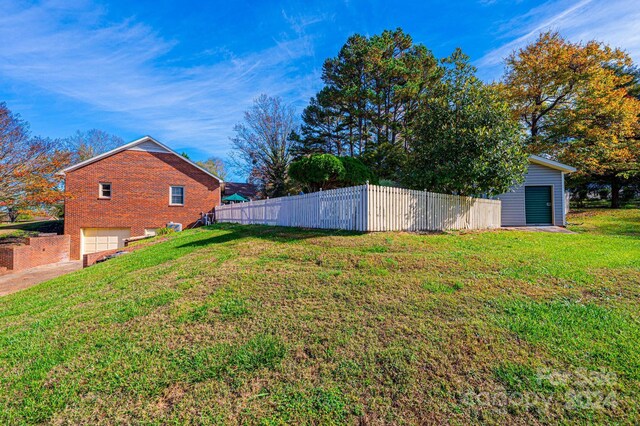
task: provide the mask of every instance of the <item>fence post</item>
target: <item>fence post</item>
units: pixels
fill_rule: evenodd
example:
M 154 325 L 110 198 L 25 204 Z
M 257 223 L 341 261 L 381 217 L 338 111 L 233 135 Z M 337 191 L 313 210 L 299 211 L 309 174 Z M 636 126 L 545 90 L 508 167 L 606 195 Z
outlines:
M 370 230 L 369 213 L 370 215 L 369 194 L 369 183 L 367 182 L 363 187 L 363 214 L 362 218 L 363 220 L 362 227 L 362 231 L 366 232 Z

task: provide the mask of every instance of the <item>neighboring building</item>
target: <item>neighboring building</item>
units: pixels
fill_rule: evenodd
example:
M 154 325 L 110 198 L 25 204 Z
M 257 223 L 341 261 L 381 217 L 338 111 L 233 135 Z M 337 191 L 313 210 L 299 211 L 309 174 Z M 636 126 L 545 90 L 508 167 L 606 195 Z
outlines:
M 559 226 L 566 226 L 567 200 L 565 196 L 564 177 L 565 173 L 570 173 L 577 170 L 573 167 L 531 154 L 529 161 L 529 167 L 523 184 L 515 187 L 510 191 L 495 197 L 502 201 L 502 226 L 554 225 Z
M 253 200 L 258 199 L 258 188 L 256 185 L 248 183 L 226 182 L 222 186 L 222 196 L 225 197 L 231 196 L 237 194 L 246 199 Z
M 163 228 L 170 222 L 181 224 L 185 228 L 194 225 L 202 213 L 209 212 L 220 203 L 222 181 L 218 178 L 149 136 L 145 137 L 65 169 L 61 172 L 65 177 L 65 189 L 71 195 L 65 202 L 64 233 L 70 235 L 71 244 L 70 257 L 77 260 L 85 254 L 123 247 L 125 238 L 154 234 L 158 228 Z

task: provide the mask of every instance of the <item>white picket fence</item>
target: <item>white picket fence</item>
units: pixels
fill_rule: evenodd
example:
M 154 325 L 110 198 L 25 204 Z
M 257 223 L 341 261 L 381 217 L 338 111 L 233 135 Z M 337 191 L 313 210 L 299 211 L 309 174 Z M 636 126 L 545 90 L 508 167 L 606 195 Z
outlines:
M 322 191 L 314 193 L 219 206 L 215 208 L 215 219 L 219 222 L 228 222 L 244 224 L 258 224 L 297 227 L 365 231 L 407 231 L 500 228 L 501 216 L 501 202 L 497 200 L 448 195 L 422 191 L 372 185 L 362 185 L 353 187 Z

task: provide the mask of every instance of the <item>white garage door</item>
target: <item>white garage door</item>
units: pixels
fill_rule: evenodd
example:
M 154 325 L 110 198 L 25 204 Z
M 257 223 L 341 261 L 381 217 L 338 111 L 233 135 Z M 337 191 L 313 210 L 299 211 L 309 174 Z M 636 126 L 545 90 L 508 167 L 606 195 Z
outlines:
M 124 247 L 124 240 L 130 237 L 130 229 L 126 228 L 82 228 L 83 244 L 83 254 L 87 254 L 107 250 L 115 249 Z

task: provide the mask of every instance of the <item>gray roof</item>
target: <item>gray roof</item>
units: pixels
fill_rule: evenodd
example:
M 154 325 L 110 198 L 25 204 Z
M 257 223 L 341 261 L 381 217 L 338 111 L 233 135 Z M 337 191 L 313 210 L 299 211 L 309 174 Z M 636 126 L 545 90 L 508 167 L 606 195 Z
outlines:
M 530 155 L 528 160 L 532 163 L 537 164 L 561 171 L 567 173 L 575 172 L 576 168 L 550 159 L 535 155 Z

